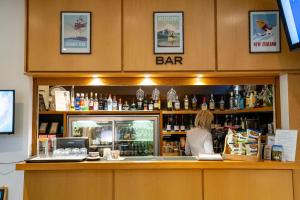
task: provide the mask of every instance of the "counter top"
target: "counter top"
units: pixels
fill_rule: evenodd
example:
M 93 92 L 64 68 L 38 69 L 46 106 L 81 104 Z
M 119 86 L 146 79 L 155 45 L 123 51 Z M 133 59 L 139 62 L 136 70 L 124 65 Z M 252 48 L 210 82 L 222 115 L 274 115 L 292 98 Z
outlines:
M 45 170 L 85 170 L 120 169 L 258 169 L 281 170 L 287 170 L 300 169 L 300 163 L 296 162 L 285 162 L 263 161 L 256 162 L 236 161 L 231 161 L 225 160 L 227 161 L 94 161 L 74 162 L 52 163 L 18 163 L 16 166 L 16 170 L 32 171 Z

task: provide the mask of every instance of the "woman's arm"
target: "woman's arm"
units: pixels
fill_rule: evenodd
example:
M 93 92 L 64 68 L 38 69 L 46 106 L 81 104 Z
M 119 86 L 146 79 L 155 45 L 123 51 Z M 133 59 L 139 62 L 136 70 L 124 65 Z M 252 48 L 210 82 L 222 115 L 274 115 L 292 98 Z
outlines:
M 210 131 L 207 135 L 206 139 L 205 137 L 204 145 L 204 149 L 206 154 L 214 154 L 212 139 L 212 137 Z
M 186 156 L 191 155 L 191 151 L 190 146 L 188 139 L 188 137 L 186 137 L 185 151 L 185 154 L 188 155 Z

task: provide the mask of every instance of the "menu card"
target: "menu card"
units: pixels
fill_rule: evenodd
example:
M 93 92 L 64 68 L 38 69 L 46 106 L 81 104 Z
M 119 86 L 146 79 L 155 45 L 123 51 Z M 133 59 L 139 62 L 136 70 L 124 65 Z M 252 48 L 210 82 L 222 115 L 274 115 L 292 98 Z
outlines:
M 276 130 L 275 139 L 275 145 L 282 145 L 283 147 L 283 155 L 282 160 L 285 161 L 295 161 L 297 144 L 297 137 L 298 131 L 296 130 Z
M 56 111 L 67 111 L 69 110 L 70 102 L 70 92 L 68 91 L 55 91 L 55 105 Z

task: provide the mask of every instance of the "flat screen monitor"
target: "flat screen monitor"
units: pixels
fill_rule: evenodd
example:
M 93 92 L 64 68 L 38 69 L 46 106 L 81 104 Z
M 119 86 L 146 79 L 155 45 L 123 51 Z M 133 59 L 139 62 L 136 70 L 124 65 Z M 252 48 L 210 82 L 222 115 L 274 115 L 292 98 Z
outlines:
M 13 134 L 14 132 L 14 124 L 15 118 L 14 114 L 15 110 L 15 91 L 13 90 L 0 90 L 0 134 Z
M 281 17 L 283 22 L 286 34 L 290 49 L 292 50 L 298 48 L 300 48 L 300 0 L 277 0 L 280 12 Z

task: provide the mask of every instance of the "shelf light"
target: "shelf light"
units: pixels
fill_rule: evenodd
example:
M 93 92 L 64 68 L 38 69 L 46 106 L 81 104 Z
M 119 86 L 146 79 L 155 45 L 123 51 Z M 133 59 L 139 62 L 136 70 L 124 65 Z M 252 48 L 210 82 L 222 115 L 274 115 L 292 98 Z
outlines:
M 139 84 L 140 85 L 147 85 L 145 86 L 149 85 L 147 86 L 155 85 L 157 84 L 153 81 L 154 80 L 148 77 L 144 77 L 146 78 L 143 78 Z
M 93 86 L 97 86 L 104 85 L 103 80 L 102 82 L 101 78 L 95 77 L 93 77 L 89 83 L 88 85 Z
M 199 78 L 195 78 L 194 86 L 195 85 L 205 85 L 205 84 L 202 78 L 198 77 Z

